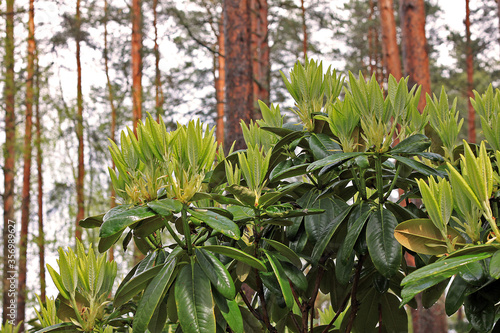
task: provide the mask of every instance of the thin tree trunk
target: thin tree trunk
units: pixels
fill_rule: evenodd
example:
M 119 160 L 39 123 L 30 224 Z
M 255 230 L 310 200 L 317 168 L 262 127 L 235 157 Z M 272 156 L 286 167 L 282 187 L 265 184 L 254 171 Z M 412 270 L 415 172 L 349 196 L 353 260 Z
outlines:
M 217 111 L 216 130 L 216 139 L 219 144 L 224 144 L 224 108 L 225 104 L 224 100 L 225 86 L 225 50 L 224 41 L 225 37 L 224 32 L 224 15 L 222 12 L 219 25 L 219 33 L 217 37 L 218 41 L 218 49 L 219 53 L 216 55 L 217 61 L 218 75 L 216 79 L 216 99 L 217 103 L 216 107 Z
M 429 62 L 426 37 L 425 32 L 425 17 L 424 0 L 400 0 L 402 38 L 403 52 L 403 61 L 405 76 L 409 74 L 409 86 L 410 88 L 417 84 L 422 85 L 421 97 L 418 106 L 419 110 L 423 110 L 425 103 L 425 98 L 426 94 L 431 94 L 431 85 L 429 67 Z
M 251 35 L 252 41 L 251 45 L 253 61 L 252 63 L 253 73 L 253 87 L 254 109 L 254 117 L 260 117 L 260 109 L 257 101 L 260 100 L 267 104 L 269 103 L 269 84 L 270 79 L 268 33 L 268 7 L 267 0 L 252 0 L 251 11 Z
M 373 21 L 375 9 L 375 5 L 373 0 L 369 0 L 370 14 L 369 12 L 368 20 L 370 24 L 368 32 L 368 38 L 369 60 L 369 64 L 370 76 L 374 74 L 376 71 L 375 60 L 376 54 L 375 56 L 374 37 L 374 32 Z
M 38 56 L 37 59 L 36 75 L 35 106 L 36 132 L 35 144 L 37 152 L 37 174 L 38 196 L 38 235 L 39 257 L 40 290 L 40 299 L 45 303 L 46 295 L 45 260 L 45 244 L 43 226 L 43 185 L 42 162 L 41 135 L 40 111 L 39 98 L 39 77 Z
M 306 10 L 304 4 L 304 0 L 301 0 L 301 16 L 302 20 L 303 40 L 303 51 L 304 59 L 308 58 L 307 57 L 308 43 L 308 38 L 306 20 Z
M 497 14 L 499 21 L 499 38 L 498 40 L 500 45 L 500 0 L 497 0 Z
M 253 113 L 252 86 L 252 67 L 250 41 L 250 0 L 224 0 L 224 14 L 225 22 L 224 27 L 226 58 L 226 111 L 225 146 L 228 150 L 235 141 L 235 150 L 245 148 L 240 122 L 242 120 L 248 123 L 252 117 Z
M 14 188 L 15 166 L 15 133 L 16 129 L 15 108 L 15 96 L 16 90 L 14 72 L 14 0 L 6 0 L 6 16 L 5 53 L 4 57 L 5 73 L 4 95 L 5 107 L 5 129 L 6 139 L 4 147 L 4 182 L 3 205 L 4 218 L 3 239 L 3 300 L 2 323 L 4 323 L 8 320 L 13 323 L 16 319 L 15 312 L 15 290 L 10 290 L 11 284 L 9 278 L 16 279 L 16 265 L 15 260 L 16 256 L 15 249 L 9 252 L 9 235 L 15 235 L 16 226 L 14 219 Z M 14 305 L 13 312 L 8 306 Z M 16 244 L 11 241 L 10 244 Z
M 257 103 L 259 91 L 259 86 L 261 78 L 260 61 L 260 35 L 261 31 L 260 27 L 259 8 L 259 0 L 250 0 L 250 5 L 251 39 L 252 66 L 253 76 L 253 82 L 252 86 L 253 92 L 253 101 L 254 115 L 258 115 L 258 103 Z
M 77 118 L 76 133 L 78 140 L 78 169 L 76 186 L 77 194 L 77 207 L 78 207 L 76 220 L 75 237 L 81 240 L 82 236 L 82 229 L 79 225 L 78 222 L 83 219 L 85 215 L 84 204 L 84 178 L 85 174 L 84 163 L 84 149 L 83 126 L 83 105 L 82 82 L 81 60 L 80 53 L 81 27 L 80 0 L 77 0 L 76 5 L 76 23 L 77 27 L 76 44 L 77 81 Z
M 24 161 L 22 198 L 21 217 L 21 228 L 19 248 L 19 268 L 18 285 L 17 322 L 25 322 L 26 297 L 27 261 L 28 231 L 29 227 L 30 211 L 31 177 L 32 147 L 32 129 L 33 125 L 32 120 L 33 111 L 34 93 L 33 83 L 34 79 L 35 42 L 34 33 L 35 28 L 34 19 L 34 0 L 30 0 L 29 5 L 28 38 L 28 49 L 27 53 L 28 57 L 27 69 L 26 92 L 25 134 L 24 139 L 23 161 Z M 24 332 L 24 325 L 21 325 L 21 331 Z
M 104 50 L 105 72 L 107 81 L 108 93 L 108 100 L 110 104 L 111 112 L 110 140 L 115 141 L 116 123 L 116 108 L 114 102 L 114 96 L 111 82 L 109 74 L 108 39 L 107 41 L 108 34 L 107 26 L 108 18 L 108 5 L 107 0 L 104 0 Z M 116 206 L 115 198 L 116 194 L 114 188 L 112 184 L 110 184 L 110 209 Z M 114 260 L 114 247 L 112 246 L 109 250 L 109 259 L 110 261 Z M 112 168 L 115 169 L 114 161 L 112 161 Z
M 131 16 L 132 22 L 132 40 L 131 44 L 132 56 L 132 88 L 133 110 L 133 124 L 134 132 L 136 132 L 136 128 L 139 121 L 142 117 L 142 44 L 142 19 L 141 0 L 132 0 Z
M 155 104 L 158 120 L 160 115 L 164 116 L 163 115 L 163 109 L 164 97 L 162 87 L 161 77 L 161 73 L 159 67 L 160 58 L 160 54 L 158 42 L 157 15 L 157 8 L 158 0 L 153 0 L 153 11 L 154 17 L 153 21 L 154 31 L 154 43 L 155 65 Z
M 474 143 L 476 142 L 475 119 L 475 111 L 472 105 L 471 100 L 474 96 L 473 91 L 474 86 L 473 77 L 473 54 L 471 42 L 470 19 L 470 13 L 469 0 L 465 0 L 466 10 L 465 24 L 466 32 L 466 61 L 467 83 L 468 110 L 468 136 L 469 142 Z
M 396 25 L 394 15 L 394 8 L 392 0 L 378 0 L 382 35 L 383 55 L 384 64 L 388 75 L 391 74 L 398 80 L 402 77 L 401 62 L 396 35 Z

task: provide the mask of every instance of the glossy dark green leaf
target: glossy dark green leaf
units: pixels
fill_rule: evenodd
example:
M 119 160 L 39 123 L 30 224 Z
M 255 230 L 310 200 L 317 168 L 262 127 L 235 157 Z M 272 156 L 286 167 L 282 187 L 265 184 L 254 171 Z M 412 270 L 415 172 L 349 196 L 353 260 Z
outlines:
M 215 303 L 229 326 L 233 332 L 238 333 L 244 333 L 244 327 L 242 315 L 239 307 L 237 302 L 233 299 L 229 300 L 224 297 L 218 292 L 215 290 L 213 290 L 213 296 Z
M 158 265 L 150 268 L 141 273 L 136 275 L 132 278 L 125 284 L 121 285 L 114 298 L 114 305 L 116 308 L 124 304 L 143 289 L 162 269 L 164 265 Z
M 353 271 L 355 260 L 355 254 L 353 251 L 346 264 L 343 264 L 342 261 L 337 258 L 335 265 L 335 272 L 336 280 L 342 285 L 347 285 L 347 284 L 353 275 Z M 342 252 L 342 248 L 340 248 L 339 253 L 338 251 L 337 257 L 339 257 L 343 256 Z
M 302 263 L 299 256 L 287 246 L 280 242 L 271 239 L 263 238 L 261 239 L 264 241 L 276 250 L 298 268 L 302 268 Z
M 234 299 L 236 295 L 236 291 L 234 283 L 232 278 L 225 266 L 211 253 L 201 248 L 196 248 L 195 251 L 197 260 L 199 265 L 203 270 L 217 291 L 227 299 Z
M 148 328 L 151 333 L 162 333 L 167 319 L 167 305 L 165 301 L 160 301 L 159 305 L 157 306 L 153 315 L 148 325 Z
M 484 268 L 481 262 L 476 261 L 468 264 L 464 265 L 459 272 L 460 277 L 466 281 L 469 284 L 473 286 L 480 286 L 487 280 L 487 276 Z
M 173 279 L 177 261 L 176 257 L 166 263 L 158 273 L 152 280 L 146 289 L 138 305 L 133 324 L 133 333 L 141 333 L 145 332 L 157 306 L 164 296 Z
M 429 138 L 422 134 L 415 134 L 402 141 L 389 151 L 392 154 L 400 154 L 404 153 L 407 154 L 421 152 L 425 151 L 432 144 Z
M 294 265 L 290 264 L 286 262 L 282 262 L 282 266 L 285 273 L 288 278 L 297 289 L 305 292 L 307 289 L 308 283 L 306 278 L 303 272 L 298 268 Z
M 435 176 L 442 177 L 443 173 L 424 164 L 413 159 L 397 155 L 393 155 L 389 156 L 391 157 L 398 161 L 399 162 L 404 164 L 412 168 L 416 171 L 426 176 Z
M 251 207 L 255 207 L 256 201 L 255 193 L 246 187 L 234 184 L 226 188 L 226 191 L 232 194 L 242 203 L 247 206 Z
M 250 266 L 262 271 L 267 271 L 266 267 L 261 261 L 254 257 L 236 248 L 232 247 L 225 246 L 219 245 L 208 245 L 201 247 L 205 250 L 224 255 L 232 258 L 242 262 Z
M 236 240 L 240 239 L 240 231 L 238 226 L 231 220 L 224 216 L 212 211 L 204 209 L 188 209 L 188 212 L 194 217 L 204 222 L 214 230 L 219 232 L 223 234 Z
M 192 262 L 181 269 L 175 284 L 175 297 L 179 322 L 184 333 L 216 333 L 216 323 L 214 309 L 214 303 L 211 291 L 210 281 L 198 264 Z
M 380 300 L 382 317 L 382 324 L 386 331 L 387 332 L 408 332 L 408 316 L 404 308 L 399 307 L 400 301 L 394 294 L 390 293 L 385 293 L 380 296 Z
M 99 227 L 101 226 L 103 222 L 103 218 L 105 214 L 99 214 L 101 215 L 91 216 L 79 221 L 79 225 L 83 228 L 94 228 Z
M 363 298 L 358 299 L 359 303 L 358 313 L 357 314 L 354 323 L 354 327 L 357 332 L 373 332 L 375 327 L 379 320 L 379 307 L 380 295 L 373 288 L 365 294 Z
M 408 220 L 412 219 L 416 219 L 419 217 L 418 216 L 414 214 L 411 210 L 396 203 L 394 203 L 390 201 L 386 201 L 385 206 L 385 207 L 391 211 L 399 222 L 407 221 Z
M 212 199 L 219 203 L 229 205 L 240 205 L 240 203 L 238 200 L 231 198 L 225 196 L 220 194 L 214 193 L 212 193 L 211 196 Z
M 492 257 L 489 264 L 489 273 L 492 278 L 496 279 L 500 279 L 500 250 L 496 252 L 495 252 Z
M 365 203 L 360 203 L 362 204 L 356 207 L 350 217 L 349 221 L 350 221 L 346 238 L 342 244 L 342 257 L 339 258 L 345 265 L 351 256 L 356 242 L 364 226 L 370 215 L 371 211 L 371 207 Z M 353 221 L 351 224 L 351 219 Z
M 401 283 L 404 287 L 401 294 L 403 299 L 402 303 L 405 304 L 412 299 L 415 295 L 424 290 L 456 274 L 463 266 L 473 262 L 485 259 L 491 256 L 491 253 L 482 253 L 484 254 L 469 255 L 453 258 L 448 258 L 428 265 L 419 269 L 405 277 Z
M 394 275 L 398 271 L 402 258 L 402 251 L 401 246 L 394 237 L 394 230 L 398 223 L 393 214 L 388 209 L 382 209 L 372 213 L 367 224 L 366 235 L 366 240 L 369 252 L 375 267 L 381 274 L 388 278 Z
M 311 260 L 313 263 L 317 263 L 323 254 L 334 234 L 337 229 L 344 220 L 345 220 L 352 208 L 352 206 L 346 206 L 343 210 L 336 214 L 335 215 L 330 215 L 329 209 L 323 214 L 329 216 L 330 220 L 324 229 L 322 237 L 315 245 L 311 256 Z M 331 216 L 334 216 L 332 220 Z
M 316 134 L 312 132 L 309 138 L 309 145 L 312 152 L 315 160 L 320 160 L 330 155 L 342 152 L 341 146 L 330 137 L 328 135 L 320 133 Z
M 294 300 L 291 288 L 287 277 L 282 267 L 280 262 L 276 259 L 273 254 L 265 250 L 265 254 L 268 259 L 270 264 L 277 279 L 284 298 L 286 304 L 289 309 L 291 309 L 294 303 Z
M 310 172 L 319 169 L 325 166 L 335 164 L 335 165 L 339 165 L 353 158 L 361 155 L 365 153 L 361 152 L 349 152 L 347 153 L 339 153 L 332 155 L 318 161 L 316 161 L 310 164 L 306 171 Z
M 257 319 L 255 317 L 247 308 L 243 307 L 240 306 L 240 310 L 242 315 L 244 328 L 244 332 L 247 333 L 264 333 L 265 331 L 260 321 Z
M 157 200 L 151 201 L 147 203 L 148 207 L 155 211 L 157 213 L 164 216 L 169 216 L 173 214 L 171 213 L 179 213 L 182 209 L 182 204 L 180 201 L 173 199 L 166 198 L 166 199 Z
M 309 209 L 320 209 L 324 210 L 324 214 L 306 216 L 304 220 L 304 224 L 309 240 L 314 244 L 318 242 L 324 238 L 325 234 L 330 228 L 333 219 L 343 211 L 344 211 L 347 205 L 344 201 L 330 198 L 322 199 L 316 201 L 312 206 L 304 207 L 302 208 Z
M 444 292 L 449 283 L 450 279 L 447 279 L 427 289 L 422 292 L 422 304 L 425 309 L 428 309 L 436 303 Z
M 291 165 L 286 164 L 288 163 L 281 164 L 281 162 L 278 166 L 273 169 L 270 175 L 270 182 L 274 182 L 293 177 L 299 176 L 305 174 L 307 168 L 309 164 Z M 292 162 L 288 160 L 284 162 Z
M 446 295 L 445 303 L 445 307 L 446 313 L 449 316 L 453 315 L 463 304 L 465 300 L 468 288 L 468 284 L 458 275 L 456 275 L 453 280 L 450 286 Z
M 467 318 L 473 328 L 479 332 L 490 332 L 493 327 L 495 323 L 495 308 L 494 304 L 487 301 L 479 297 L 475 294 L 470 294 L 466 299 L 464 303 L 464 307 Z
M 161 228 L 165 226 L 165 218 L 161 216 L 157 216 L 157 217 L 149 219 L 146 220 L 142 222 L 135 228 L 133 233 L 138 237 L 143 238 L 144 238 Z
M 123 231 L 119 232 L 107 237 L 102 237 L 99 239 L 98 246 L 98 250 L 101 254 L 105 252 L 110 248 L 119 240 L 121 236 Z
M 59 332 L 66 332 L 64 333 L 71 332 L 77 332 L 78 328 L 72 323 L 68 322 L 65 322 L 53 325 L 43 328 L 40 330 L 36 331 L 36 333 L 40 333 Z
M 99 236 L 103 238 L 111 236 L 122 231 L 127 227 L 133 224 L 146 219 L 154 217 L 157 214 L 147 206 L 124 206 L 118 206 L 108 211 L 103 218 L 103 223 L 101 226 Z

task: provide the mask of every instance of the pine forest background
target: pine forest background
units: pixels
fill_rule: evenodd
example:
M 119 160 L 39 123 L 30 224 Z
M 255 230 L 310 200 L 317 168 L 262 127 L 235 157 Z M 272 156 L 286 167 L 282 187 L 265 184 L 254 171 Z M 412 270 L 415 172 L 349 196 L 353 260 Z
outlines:
M 243 38 L 250 38 L 250 61 L 253 68 L 253 83 L 250 89 L 254 108 L 246 116 L 256 118 L 256 99 L 279 104 L 284 112 L 292 106 L 279 71 L 287 73 L 296 61 L 307 57 L 321 60 L 346 74 L 348 70 L 376 76 L 380 82 L 386 81 L 389 73 L 395 74 L 391 58 L 383 53 L 388 46 L 383 31 L 382 9 L 387 8 L 394 14 L 396 38 L 402 60 L 397 65 L 404 76 L 409 73 L 404 64 L 409 55 L 402 46 L 404 20 L 401 16 L 401 5 L 414 5 L 423 1 L 354 0 L 350 1 L 303 0 L 258 0 L 224 1 L 242 6 L 248 2 L 248 28 L 243 17 L 239 20 L 223 15 L 224 2 L 220 0 L 35 0 L 5 0 L 0 5 L 0 54 L 2 65 L 0 128 L 1 182 L 4 251 L 0 255 L 4 259 L 8 219 L 15 221 L 20 270 L 19 285 L 26 285 L 26 299 L 20 298 L 27 321 L 34 315 L 35 294 L 56 296 L 56 289 L 51 284 L 45 286 L 44 263 L 55 264 L 58 246 L 74 245 L 76 236 L 94 244 L 98 241 L 98 234 L 77 228 L 76 220 L 105 211 L 113 204 L 108 174 L 111 161 L 108 151 L 108 138 L 119 140 L 118 133 L 149 113 L 155 118 L 161 115 L 170 129 L 195 117 L 217 128 L 218 141 L 224 142 L 221 124 L 225 120 L 226 142 L 239 118 L 224 95 L 234 82 L 228 80 L 245 60 L 242 54 L 241 64 L 232 64 L 224 56 L 233 33 L 243 26 Z M 491 81 L 496 88 L 500 79 L 500 1 L 484 0 L 436 1 L 425 1 L 427 47 L 432 91 L 437 94 L 443 85 L 450 96 L 458 98 L 458 109 L 467 120 L 468 99 L 473 89 L 483 93 Z M 122 277 L 135 259 L 130 250 L 125 254 L 118 244 L 113 251 Z M 482 134 L 473 132 L 475 126 L 470 124 L 462 129 L 462 136 L 474 142 Z M 471 9 L 462 17 L 448 13 L 442 8 L 449 8 L 453 6 Z

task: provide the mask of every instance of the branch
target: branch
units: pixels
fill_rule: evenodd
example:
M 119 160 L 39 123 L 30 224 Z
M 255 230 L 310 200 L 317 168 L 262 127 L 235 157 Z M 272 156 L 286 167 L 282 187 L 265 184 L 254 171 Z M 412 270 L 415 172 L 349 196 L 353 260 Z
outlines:
M 245 304 L 251 313 L 260 321 L 262 321 L 262 318 L 260 314 L 252 307 L 243 291 L 243 290 L 240 289 L 239 293 L 241 296 Z
M 322 332 L 323 333 L 328 333 L 329 330 L 333 324 L 342 312 L 344 311 L 348 301 L 351 295 L 351 293 L 349 292 L 344 299 L 341 305 L 333 318 L 330 322 Z
M 356 270 L 351 293 L 351 315 L 348 324 L 347 323 L 346 333 L 350 333 L 351 332 L 354 320 L 357 314 L 358 308 L 358 302 L 356 298 L 357 289 L 361 271 L 362 270 L 363 262 L 365 257 L 363 254 L 359 259 L 358 264 L 356 268 Z

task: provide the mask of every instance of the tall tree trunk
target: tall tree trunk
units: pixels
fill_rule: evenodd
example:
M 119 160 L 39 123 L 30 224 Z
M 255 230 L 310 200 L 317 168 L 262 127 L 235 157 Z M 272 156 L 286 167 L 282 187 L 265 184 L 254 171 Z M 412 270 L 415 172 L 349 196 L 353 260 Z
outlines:
M 158 0 L 153 0 L 153 12 L 154 20 L 153 18 L 154 36 L 154 43 L 155 65 L 155 104 L 158 120 L 160 115 L 164 116 L 163 115 L 163 109 L 164 97 L 162 87 L 161 77 L 161 73 L 159 67 L 160 58 L 160 54 L 158 42 L 157 15 L 157 8 Z
M 410 88 L 417 84 L 422 85 L 421 97 L 418 106 L 419 110 L 423 110 L 425 103 L 425 94 L 431 94 L 431 85 L 429 67 L 429 62 L 426 37 L 425 32 L 425 15 L 424 0 L 400 0 L 400 11 L 402 35 L 403 55 L 403 61 L 405 76 L 409 74 L 409 86 Z
M 141 10 L 142 0 L 132 0 L 131 16 L 132 22 L 132 38 L 131 47 L 132 53 L 131 57 L 132 69 L 132 88 L 133 110 L 133 124 L 134 132 L 136 132 L 137 124 L 142 117 L 142 8 Z
M 34 0 L 30 0 L 29 4 L 28 39 L 27 57 L 28 55 L 26 89 L 26 105 L 24 146 L 23 155 L 24 166 L 23 175 L 22 201 L 21 216 L 21 228 L 19 248 L 19 270 L 18 285 L 17 322 L 25 322 L 26 297 L 27 261 L 28 231 L 30 215 L 31 174 L 32 148 L 32 121 L 34 98 L 34 86 L 35 52 L 35 41 L 34 32 L 35 28 L 34 19 Z M 24 323 L 21 327 L 21 331 L 24 331 Z
M 368 20 L 370 24 L 368 32 L 368 39 L 369 61 L 369 66 L 370 76 L 376 73 L 375 55 L 374 38 L 374 29 L 373 22 L 375 10 L 375 4 L 373 0 L 369 0 L 370 14 L 369 12 Z
M 306 20 L 306 10 L 304 4 L 304 0 L 301 0 L 301 16 L 302 20 L 303 40 L 303 51 L 304 59 L 308 58 L 307 57 L 308 43 L 308 38 Z
M 75 40 L 76 40 L 76 52 L 77 74 L 77 118 L 76 133 L 78 140 L 78 166 L 76 187 L 77 195 L 77 207 L 78 207 L 76 220 L 75 237 L 81 240 L 82 236 L 82 229 L 79 225 L 78 222 L 83 219 L 85 215 L 84 204 L 84 178 L 85 174 L 84 163 L 84 149 L 83 126 L 83 105 L 82 82 L 81 60 L 80 53 L 81 27 L 80 0 L 77 0 L 76 5 L 76 18 L 77 32 Z
M 500 45 L 500 0 L 497 0 L 497 14 L 499 21 L 499 38 L 498 40 Z
M 5 107 L 5 131 L 6 139 L 4 147 L 4 182 L 3 205 L 4 218 L 3 239 L 3 301 L 2 324 L 8 320 L 15 321 L 15 295 L 10 288 L 10 282 L 9 278 L 16 279 L 15 250 L 9 252 L 9 239 L 9 235 L 15 235 L 16 226 L 14 219 L 14 188 L 15 166 L 15 133 L 16 129 L 15 118 L 15 96 L 16 90 L 14 72 L 14 0 L 6 0 L 6 16 L 5 53 L 4 57 L 5 73 L 4 95 Z M 9 308 L 12 304 L 14 306 L 13 313 Z
M 37 153 L 37 176 L 38 196 L 37 200 L 38 204 L 38 235 L 39 257 L 40 290 L 40 299 L 45 303 L 46 295 L 45 261 L 45 244 L 43 226 L 43 185 L 42 162 L 41 135 L 40 111 L 39 98 L 39 76 L 38 55 L 37 59 L 36 73 L 35 106 L 36 136 L 35 145 Z
M 235 140 L 235 149 L 244 149 L 245 145 L 240 124 L 240 120 L 249 122 L 253 114 L 252 69 L 250 37 L 250 0 L 224 0 L 224 27 L 226 58 L 226 113 L 225 145 L 226 149 L 230 148 Z
M 474 86 L 473 77 L 473 54 L 471 42 L 470 19 L 470 13 L 469 0 L 465 0 L 466 10 L 465 24 L 466 32 L 466 61 L 467 83 L 468 110 L 468 138 L 469 142 L 476 143 L 475 118 L 475 111 L 472 105 L 471 100 L 474 96 L 473 91 Z
M 217 111 L 216 128 L 216 139 L 219 144 L 224 144 L 224 111 L 225 103 L 224 99 L 225 85 L 225 47 L 224 43 L 225 38 L 224 31 L 224 15 L 222 12 L 219 24 L 219 33 L 217 37 L 218 43 L 218 53 L 216 56 L 216 58 L 218 73 L 215 84 L 216 86 L 216 100 L 217 104 L 216 107 Z
M 394 15 L 394 8 L 392 0 L 378 0 L 382 35 L 383 55 L 384 65 L 386 69 L 387 75 L 391 74 L 398 80 L 402 77 L 401 62 L 396 35 L 396 25 Z
M 108 16 L 108 5 L 107 0 L 104 0 L 104 51 L 105 73 L 107 81 L 108 95 L 108 100 L 110 104 L 111 112 L 110 140 L 115 141 L 116 123 L 116 108 L 114 102 L 114 95 L 109 73 L 108 41 L 108 32 L 107 28 Z M 113 186 L 110 182 L 110 209 L 116 206 L 115 198 L 116 194 Z M 114 260 L 114 247 L 112 246 L 109 250 L 109 259 L 110 261 Z M 115 169 L 114 161 L 112 161 L 112 168 Z

